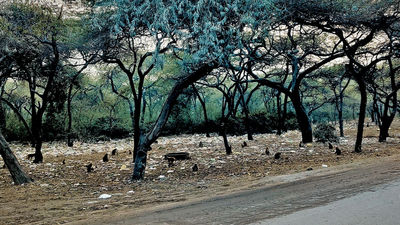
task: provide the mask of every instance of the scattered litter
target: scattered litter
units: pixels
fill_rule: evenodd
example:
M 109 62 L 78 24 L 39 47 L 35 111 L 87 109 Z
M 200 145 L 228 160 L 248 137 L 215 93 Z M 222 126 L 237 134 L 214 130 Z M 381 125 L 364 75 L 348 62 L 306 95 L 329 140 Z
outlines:
M 111 198 L 111 195 L 107 194 L 103 194 L 99 196 L 99 199 L 107 199 Z
M 322 168 L 327 168 L 328 166 L 329 165 L 322 164 Z
M 121 171 L 124 170 L 128 170 L 126 165 L 122 165 L 120 169 Z
M 135 191 L 131 190 L 126 193 L 128 194 L 133 194 L 134 192 Z
M 162 180 L 166 180 L 167 179 L 164 175 L 160 175 L 157 179 Z

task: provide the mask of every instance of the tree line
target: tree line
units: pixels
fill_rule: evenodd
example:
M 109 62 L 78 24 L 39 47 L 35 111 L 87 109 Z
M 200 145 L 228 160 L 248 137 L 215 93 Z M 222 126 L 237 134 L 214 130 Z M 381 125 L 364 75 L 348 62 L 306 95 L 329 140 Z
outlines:
M 86 6 L 86 12 L 80 15 L 72 15 L 62 9 L 14 1 L 1 8 L 0 29 L 1 120 L 2 128 L 6 122 L 3 108 L 11 109 L 27 131 L 35 148 L 35 164 L 43 161 L 41 147 L 44 140 L 44 121 L 56 121 L 59 113 L 64 112 L 66 120 L 66 139 L 68 146 L 73 146 L 74 136 L 74 111 L 78 97 L 96 88 L 99 99 L 107 103 L 110 115 L 116 112 L 115 99 L 105 100 L 104 90 L 83 81 L 90 79 L 92 71 L 104 75 L 100 83 L 110 88 L 112 93 L 128 108 L 134 141 L 133 152 L 134 169 L 132 180 L 143 180 L 148 150 L 164 130 L 169 118 L 177 120 L 180 113 L 176 106 L 184 107 L 188 102 L 182 104 L 182 96 L 190 96 L 200 103 L 206 125 L 208 120 L 206 103 L 208 98 L 206 93 L 219 93 L 219 129 L 224 141 L 227 155 L 232 152 L 226 134 L 227 126 L 241 114 L 248 138 L 252 140 L 251 113 L 250 106 L 257 96 L 265 102 L 273 103 L 277 120 L 277 134 L 284 132 L 292 108 L 303 143 L 313 142 L 313 131 L 310 116 L 312 112 L 332 104 L 337 112 L 340 130 L 343 136 L 343 102 L 346 94 L 353 85 L 359 94 L 357 136 L 354 151 L 361 152 L 363 128 L 368 110 L 380 128 L 379 141 L 385 141 L 389 135 L 388 131 L 398 109 L 400 38 L 399 2 L 391 0 L 382 1 L 370 0 L 322 0 L 317 2 L 304 0 L 211 0 L 189 1 L 96 0 Z M 1 154 L 16 183 L 30 182 L 30 178 L 24 174 L 1 134 Z M 143 117 L 150 112 L 155 119 L 149 124 Z M 158 108 L 149 108 L 151 101 L 158 101 Z M 23 96 L 14 94 L 22 89 L 26 90 Z M 85 108 L 95 104 L 89 101 Z M 368 98 L 372 101 L 368 108 Z

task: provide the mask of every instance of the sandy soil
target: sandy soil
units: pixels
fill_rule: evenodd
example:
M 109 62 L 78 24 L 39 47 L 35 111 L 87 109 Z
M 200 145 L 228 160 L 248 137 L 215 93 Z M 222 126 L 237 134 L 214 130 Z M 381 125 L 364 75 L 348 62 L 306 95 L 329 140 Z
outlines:
M 11 146 L 23 167 L 36 182 L 20 186 L 13 185 L 7 169 L 0 169 L 0 224 L 62 224 L 132 210 L 137 210 L 173 202 L 185 202 L 196 199 L 209 197 L 242 189 L 259 184 L 260 180 L 265 180 L 277 175 L 301 173 L 311 168 L 318 171 L 356 162 L 372 162 L 388 157 L 397 157 L 400 144 L 400 124 L 397 120 L 390 132 L 392 136 L 386 143 L 377 143 L 379 132 L 376 126 L 365 127 L 362 154 L 352 154 L 356 124 L 346 124 L 346 135 L 337 145 L 342 151 L 342 155 L 338 156 L 323 143 L 314 143 L 299 148 L 300 133 L 292 130 L 281 136 L 270 134 L 255 135 L 255 141 L 247 141 L 247 147 L 241 146 L 246 136 L 227 137 L 233 146 L 233 155 L 227 156 L 223 148 L 222 138 L 215 135 L 209 139 L 202 135 L 185 135 L 160 138 L 157 144 L 152 145 L 153 150 L 149 154 L 146 179 L 140 182 L 131 182 L 132 166 L 132 155 L 127 154 L 133 145 L 133 141 L 128 139 L 97 143 L 77 143 L 71 149 L 62 143 L 45 144 L 43 149 L 44 163 L 35 165 L 25 157 L 34 150 L 30 147 L 19 144 L 12 144 Z M 170 168 L 163 155 L 171 152 L 189 152 L 192 158 L 188 160 L 177 161 Z M 116 148 L 120 154 L 110 157 L 109 162 L 102 162 L 103 155 Z M 88 174 L 85 165 L 93 163 L 94 171 Z M 101 194 L 111 194 L 111 199 L 98 199 Z M 282 158 L 276 161 L 273 156 L 277 152 L 282 152 Z M 192 167 L 196 162 L 199 167 L 199 172 L 193 172 Z M 265 155 L 266 146 L 270 149 L 271 155 Z M 201 141 L 202 147 L 198 146 Z

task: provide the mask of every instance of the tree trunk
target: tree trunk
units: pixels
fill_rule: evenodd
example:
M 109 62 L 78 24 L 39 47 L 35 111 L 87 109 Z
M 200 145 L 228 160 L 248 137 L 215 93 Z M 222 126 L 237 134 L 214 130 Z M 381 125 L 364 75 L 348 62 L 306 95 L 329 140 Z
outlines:
M 42 163 L 43 161 L 43 156 L 41 152 L 42 144 L 43 143 L 42 126 L 41 117 L 37 118 L 33 117 L 32 120 L 32 127 L 33 133 L 35 140 L 36 144 L 35 145 L 35 158 L 33 162 L 34 163 Z M 39 121 L 36 121 L 37 120 Z
M 276 102 L 277 112 L 278 118 L 278 122 L 277 135 L 281 135 L 282 133 L 283 125 L 284 121 L 282 119 L 282 114 L 281 101 L 280 97 L 281 99 L 281 93 L 279 90 L 278 93 L 276 96 L 277 101 Z
M 238 87 L 240 98 L 241 103 L 245 116 L 245 127 L 247 132 L 248 140 L 254 140 L 252 135 L 252 131 L 250 125 L 249 112 L 247 103 L 244 98 L 244 92 L 242 87 L 241 84 L 238 84 L 239 89 Z
M 0 133 L 0 154 L 2 157 L 11 175 L 12 179 L 16 185 L 33 182 L 33 178 L 32 180 L 22 169 L 17 159 L 11 150 L 8 144 L 4 138 L 1 132 Z
M 359 86 L 360 95 L 361 95 L 360 105 L 359 114 L 358 127 L 356 140 L 355 145 L 355 152 L 358 152 L 356 153 L 363 151 L 361 150 L 363 135 L 363 130 L 364 126 L 365 118 L 367 103 L 367 96 L 366 85 L 362 74 L 355 74 L 354 77 Z
M 145 135 L 144 134 L 140 135 L 140 136 L 135 159 L 134 169 L 132 177 L 132 180 L 142 180 L 144 179 L 145 171 L 147 160 L 147 153 L 151 148 L 145 146 L 148 146 Z
M 301 103 L 300 100 L 300 96 L 297 95 L 299 94 L 293 93 L 291 96 L 292 103 L 294 108 L 296 112 L 296 115 L 300 130 L 302 134 L 302 142 L 304 143 L 308 143 L 313 142 L 312 126 L 306 111 L 304 107 Z
M 198 98 L 200 102 L 203 109 L 203 113 L 205 122 L 206 132 L 206 137 L 210 137 L 209 127 L 209 123 L 207 113 L 205 102 L 201 97 L 200 94 L 195 86 L 196 85 L 192 85 L 193 90 L 195 91 L 196 95 Z
M 67 106 L 68 120 L 67 137 L 67 146 L 69 147 L 73 147 L 72 130 L 72 112 L 71 108 L 72 94 L 72 84 L 71 82 L 70 87 L 68 93 Z
M 170 93 L 153 127 L 150 131 L 146 136 L 140 135 L 140 140 L 138 144 L 138 150 L 137 155 L 135 158 L 135 164 L 133 173 L 132 180 L 142 180 L 144 177 L 146 165 L 147 153 L 151 148 L 150 145 L 160 136 L 161 132 L 168 120 L 168 118 L 177 99 L 184 89 L 198 80 L 210 73 L 217 66 L 211 63 L 199 68 L 197 71 L 185 76 L 179 81 L 175 84 Z
M 223 138 L 224 144 L 226 150 L 226 154 L 228 155 L 232 154 L 232 148 L 229 144 L 227 137 L 226 130 L 226 124 L 224 121 L 221 125 L 221 134 Z
M 344 137 L 344 133 L 343 116 L 343 96 L 342 85 L 340 81 L 339 86 L 339 92 L 340 90 L 339 99 L 339 108 L 338 112 L 339 122 L 340 133 L 340 137 Z

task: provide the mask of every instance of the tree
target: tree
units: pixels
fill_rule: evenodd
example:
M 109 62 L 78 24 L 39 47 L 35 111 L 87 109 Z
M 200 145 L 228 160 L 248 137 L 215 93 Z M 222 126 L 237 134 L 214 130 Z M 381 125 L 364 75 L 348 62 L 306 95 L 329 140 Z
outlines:
M 361 152 L 361 147 L 363 135 L 363 130 L 367 103 L 366 80 L 371 74 L 372 69 L 379 63 L 391 57 L 387 47 L 388 40 L 378 41 L 378 45 L 375 44 L 376 37 L 384 37 L 382 32 L 395 25 L 399 18 L 399 6 L 397 1 L 376 1 L 372 0 L 364 1 L 321 1 L 317 3 L 300 0 L 292 0 L 288 5 L 286 1 L 280 1 L 281 6 L 291 12 L 287 19 L 307 26 L 314 27 L 324 32 L 335 35 L 338 39 L 335 46 L 341 48 L 345 54 L 348 61 L 346 69 L 358 84 L 361 98 L 358 125 L 358 129 L 355 147 L 355 152 Z
M 162 64 L 162 55 L 167 53 L 179 60 L 180 72 L 172 76 L 175 83 L 171 89 L 157 120 L 149 133 L 144 134 L 138 124 L 135 130 L 135 149 L 136 154 L 134 171 L 132 178 L 136 180 L 143 179 L 146 164 L 147 152 L 151 149 L 150 145 L 157 139 L 169 116 L 174 103 L 183 90 L 201 78 L 208 75 L 215 68 L 228 65 L 229 58 L 236 49 L 241 46 L 241 35 L 247 23 L 254 22 L 256 17 L 264 17 L 270 8 L 269 2 L 259 1 L 258 4 L 238 1 L 220 1 L 210 0 L 194 2 L 190 1 L 128 1 L 121 0 L 117 1 L 99 1 L 99 7 L 97 12 L 102 11 L 106 18 L 99 15 L 95 21 L 95 28 L 99 30 L 98 36 L 102 36 L 104 41 L 102 47 L 109 50 L 108 56 L 103 58 L 105 62 L 114 63 L 119 66 L 122 71 L 132 78 L 137 74 L 138 78 L 136 86 L 130 78 L 131 87 L 135 102 L 135 120 L 140 119 L 141 100 L 145 78 L 154 68 Z M 152 46 L 142 46 L 144 39 Z M 148 62 L 146 68 L 144 62 Z
M 43 119 L 48 106 L 58 101 L 63 106 L 64 89 L 57 86 L 64 82 L 64 68 L 62 63 L 69 54 L 68 48 L 61 43 L 63 27 L 62 18 L 62 10 L 59 12 L 54 12 L 51 8 L 44 6 L 30 5 L 22 3 L 14 3 L 2 14 L 2 18 L 7 24 L 7 31 L 10 36 L 7 49 L 9 55 L 12 59 L 14 63 L 12 78 L 22 82 L 26 82 L 29 94 L 29 107 L 25 107 L 31 118 L 31 124 L 30 131 L 34 137 L 35 151 L 35 158 L 34 163 L 39 163 L 43 161 L 43 157 L 41 150 L 43 139 Z
M 283 17 L 282 19 L 277 19 L 273 26 L 269 27 L 268 35 L 255 33 L 247 40 L 246 51 L 243 51 L 243 58 L 247 58 L 241 69 L 245 70 L 252 78 L 251 82 L 255 82 L 274 89 L 290 98 L 291 102 L 296 113 L 297 119 L 302 136 L 302 143 L 313 142 L 312 127 L 308 114 L 303 102 L 302 89 L 306 78 L 311 74 L 334 60 L 344 56 L 343 52 L 339 50 L 334 46 L 328 45 L 322 40 L 328 35 L 323 34 L 319 31 L 305 26 L 297 21 L 291 21 L 290 18 Z

